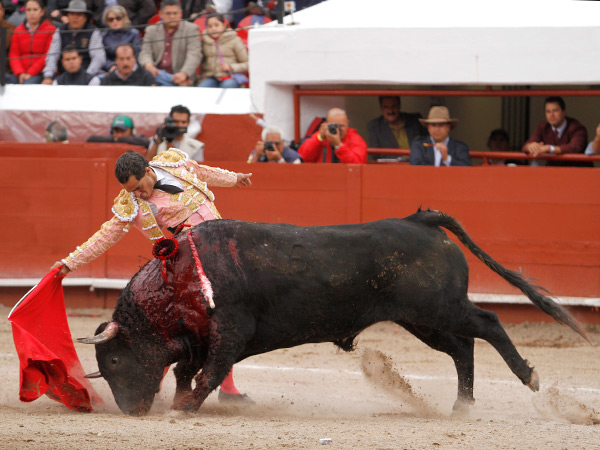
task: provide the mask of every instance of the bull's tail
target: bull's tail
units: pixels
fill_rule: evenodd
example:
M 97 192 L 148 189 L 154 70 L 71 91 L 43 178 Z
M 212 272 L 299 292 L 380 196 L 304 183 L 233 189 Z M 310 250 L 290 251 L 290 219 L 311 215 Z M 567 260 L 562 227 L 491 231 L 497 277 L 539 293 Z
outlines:
M 460 224 L 456 219 L 440 211 L 434 211 L 430 210 L 424 211 L 420 210 L 415 214 L 406 218 L 409 220 L 424 224 L 431 227 L 443 227 L 451 232 L 480 260 L 487 266 L 511 284 L 519 289 L 538 307 L 544 312 L 552 317 L 558 322 L 562 324 L 567 325 L 589 342 L 590 342 L 586 334 L 574 317 L 567 311 L 553 300 L 539 292 L 540 287 L 532 285 L 525 280 L 520 273 L 508 269 L 504 267 L 496 261 L 476 244 L 472 240 Z

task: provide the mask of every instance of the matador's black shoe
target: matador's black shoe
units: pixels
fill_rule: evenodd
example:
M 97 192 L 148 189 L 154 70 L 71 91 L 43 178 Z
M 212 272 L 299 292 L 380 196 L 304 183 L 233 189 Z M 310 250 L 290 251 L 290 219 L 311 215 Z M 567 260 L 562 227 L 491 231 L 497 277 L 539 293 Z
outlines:
M 218 400 L 225 403 L 248 404 L 255 404 L 256 402 L 250 398 L 247 394 L 230 394 L 223 391 L 219 390 L 218 396 Z

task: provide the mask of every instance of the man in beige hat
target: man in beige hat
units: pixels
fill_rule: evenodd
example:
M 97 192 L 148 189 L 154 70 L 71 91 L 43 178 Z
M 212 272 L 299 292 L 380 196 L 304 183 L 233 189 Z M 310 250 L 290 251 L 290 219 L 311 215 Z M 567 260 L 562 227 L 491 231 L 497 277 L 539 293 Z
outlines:
M 412 141 L 410 151 L 410 165 L 451 166 L 471 166 L 472 164 L 469 153 L 469 148 L 465 143 L 450 138 L 449 133 L 458 123 L 458 119 L 451 118 L 447 107 L 443 106 L 433 106 L 430 110 L 427 119 L 419 119 L 422 124 L 426 126 L 429 135 L 425 137 L 418 136 Z

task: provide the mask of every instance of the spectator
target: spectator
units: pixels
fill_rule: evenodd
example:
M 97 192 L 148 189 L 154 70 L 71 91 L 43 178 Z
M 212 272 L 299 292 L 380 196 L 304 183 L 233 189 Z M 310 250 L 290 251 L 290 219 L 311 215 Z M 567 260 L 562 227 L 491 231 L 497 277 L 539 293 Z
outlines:
M 86 0 L 87 8 L 92 11 L 92 19 L 97 26 L 109 25 L 105 20 L 104 14 L 107 8 L 113 5 L 119 5 L 124 8 L 127 16 L 135 28 L 142 28 L 156 12 L 156 4 L 154 0 Z
M 147 27 L 142 44 L 142 49 L 138 59 L 139 63 L 155 77 L 158 85 L 171 86 L 190 86 L 202 58 L 200 43 L 199 29 L 196 25 L 182 20 L 182 11 L 178 0 L 162 0 L 160 10 L 161 22 Z
M 366 143 L 358 134 L 355 129 L 348 128 L 349 123 L 346 112 L 338 108 L 334 108 L 328 111 L 327 120 L 320 125 L 319 131 L 303 142 L 299 149 L 299 154 L 305 162 L 360 163 L 366 163 L 367 157 Z
M 56 29 L 46 18 L 43 0 L 28 0 L 25 7 L 26 20 L 16 28 L 17 33 L 13 37 L 9 55 L 11 68 L 16 80 L 19 84 L 40 84 L 43 78 L 42 71 L 44 67 L 47 53 L 52 39 L 53 33 Z
M 566 115 L 566 106 L 562 97 L 552 96 L 546 98 L 544 102 L 546 121 L 540 122 L 529 139 L 525 143 L 522 148 L 523 152 L 536 156 L 547 154 L 584 153 L 587 142 L 587 132 L 584 126 L 577 120 Z M 594 165 L 590 162 L 564 161 L 548 161 L 547 166 L 579 166 L 590 167 Z
M 150 142 L 149 139 L 142 135 L 136 135 L 133 121 L 129 116 L 123 115 L 117 115 L 112 122 L 110 134 L 105 136 L 93 135 L 88 138 L 86 142 L 105 142 L 126 143 L 132 145 L 137 145 L 146 148 L 148 147 Z
M 63 24 L 68 24 L 68 19 L 66 14 L 62 14 L 62 10 L 68 8 L 69 0 L 48 0 L 47 9 L 48 13 L 53 24 L 58 27 Z
M 302 160 L 297 152 L 285 146 L 282 132 L 278 127 L 270 126 L 263 129 L 261 136 L 262 140 L 258 141 L 255 148 L 251 153 L 248 159 L 248 163 L 265 162 L 287 163 L 300 164 Z
M 61 63 L 64 69 L 64 72 L 57 76 L 53 83 L 55 85 L 88 85 L 95 86 L 100 85 L 99 77 L 91 75 L 85 71 L 82 65 L 83 60 L 77 49 L 74 45 L 68 45 L 62 50 Z
M 213 5 L 214 3 L 215 12 L 219 14 L 223 14 L 227 20 L 231 23 L 233 19 L 233 15 L 229 12 L 234 8 L 234 0 L 212 0 Z M 207 5 L 207 11 L 211 8 Z
M 512 151 L 510 145 L 508 133 L 503 129 L 498 128 L 491 132 L 487 142 L 487 146 L 490 151 L 499 152 L 507 152 Z M 507 160 L 503 159 L 499 159 L 489 158 L 489 165 L 507 165 L 509 166 L 522 165 L 526 164 L 526 160 L 512 159 Z
M 84 0 L 71 0 L 67 9 L 63 10 L 67 15 L 68 22 L 60 26 L 54 33 L 46 59 L 46 64 L 43 70 L 44 79 L 42 84 L 52 84 L 52 79 L 56 73 L 59 60 L 59 55 L 67 45 L 74 45 L 82 58 L 82 67 L 89 74 L 93 76 L 97 75 L 104 63 L 106 56 L 103 47 L 101 34 L 99 30 L 89 22 L 90 11 L 86 10 L 86 5 Z M 61 66 L 58 73 L 62 73 L 64 70 Z
M 213 14 L 217 12 L 217 10 L 214 4 L 213 0 L 182 0 L 182 14 L 184 19 L 191 19 L 193 20 L 202 15 L 207 14 Z
M 227 29 L 223 15 L 215 15 L 207 19 L 207 32 L 202 37 L 202 49 L 204 57 L 202 64 L 201 77 L 202 79 L 198 86 L 203 87 L 237 88 L 249 80 L 243 73 L 248 71 L 248 53 L 242 41 L 234 30 Z
M 172 107 L 170 112 L 164 123 L 157 128 L 157 133 L 153 138 L 148 148 L 147 159 L 150 160 L 155 156 L 167 150 L 171 147 L 175 147 L 187 154 L 192 159 L 200 162 L 204 160 L 204 143 L 188 136 L 186 132 L 189 125 L 191 113 L 189 109 L 182 105 L 177 105 Z
M 68 143 L 68 130 L 66 126 L 59 121 L 52 121 L 47 125 L 45 134 L 45 138 L 47 143 Z
M 449 133 L 458 123 L 458 119 L 450 118 L 448 109 L 444 106 L 433 106 L 430 110 L 427 119 L 419 119 L 421 123 L 427 127 L 429 136 L 418 136 L 412 141 L 410 149 L 410 165 L 451 166 L 471 166 L 472 164 L 469 153 L 469 148 L 465 143 L 450 138 Z
M 9 50 L 11 45 L 11 38 L 14 30 L 16 26 L 5 19 L 5 14 L 6 12 L 4 6 L 0 0 L 0 29 L 6 30 L 6 45 L 4 51 L 9 54 Z M 18 83 L 18 79 L 11 71 L 10 60 L 6 60 L 5 75 L 4 81 L 7 83 L 14 84 Z
M 116 49 L 116 56 L 115 65 L 116 69 L 104 76 L 101 81 L 101 85 L 152 86 L 156 86 L 156 81 L 150 72 L 137 64 L 134 53 L 134 50 L 131 44 L 119 44 Z
M 380 108 L 382 115 L 377 118 L 370 121 L 367 125 L 369 147 L 378 148 L 397 148 L 406 149 L 410 148 L 410 144 L 416 136 L 426 136 L 427 133 L 424 127 L 420 124 L 419 119 L 421 115 L 417 113 L 405 113 L 401 112 L 401 100 L 399 96 L 380 96 L 379 99 Z M 368 156 L 370 160 L 377 160 L 380 156 L 372 154 Z
M 6 40 L 6 51 L 10 48 L 12 34 L 16 27 L 17 26 L 9 22 L 5 18 L 5 14 L 6 12 L 3 5 L 0 0 L 0 28 L 7 29 Z
M 26 18 L 25 11 L 25 4 L 27 0 L 12 0 L 4 2 L 3 1 L 7 16 L 7 21 L 12 24 L 16 27 L 22 24 Z
M 589 143 L 585 150 L 585 154 L 588 155 L 595 155 L 600 154 L 600 124 L 599 124 L 596 129 L 596 133 L 594 139 L 590 142 Z
M 106 54 L 106 60 L 103 66 L 103 70 L 107 72 L 115 70 L 116 47 L 120 44 L 126 43 L 131 44 L 134 51 L 134 57 L 137 58 L 141 48 L 141 40 L 139 31 L 131 27 L 131 23 L 124 8 L 119 5 L 113 5 L 106 8 L 103 14 L 103 22 L 109 27 L 102 31 L 103 42 Z
M 250 0 L 244 0 L 246 11 L 246 15 L 262 15 L 266 16 L 270 18 L 274 17 L 277 14 L 271 9 L 276 8 L 275 2 L 271 3 L 270 5 L 264 6 L 266 2 Z

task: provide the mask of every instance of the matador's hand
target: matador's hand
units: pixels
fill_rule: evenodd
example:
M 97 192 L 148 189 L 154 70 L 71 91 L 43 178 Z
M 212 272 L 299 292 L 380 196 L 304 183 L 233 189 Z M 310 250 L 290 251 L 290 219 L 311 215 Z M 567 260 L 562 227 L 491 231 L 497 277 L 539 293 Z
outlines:
M 252 175 L 252 173 L 246 174 L 240 173 L 235 174 L 237 175 L 236 187 L 250 186 L 251 182 L 250 178 Z
M 62 267 L 55 277 L 64 276 L 66 276 L 70 271 L 70 270 L 63 262 L 59 261 L 58 261 L 50 268 L 53 269 L 63 266 Z

